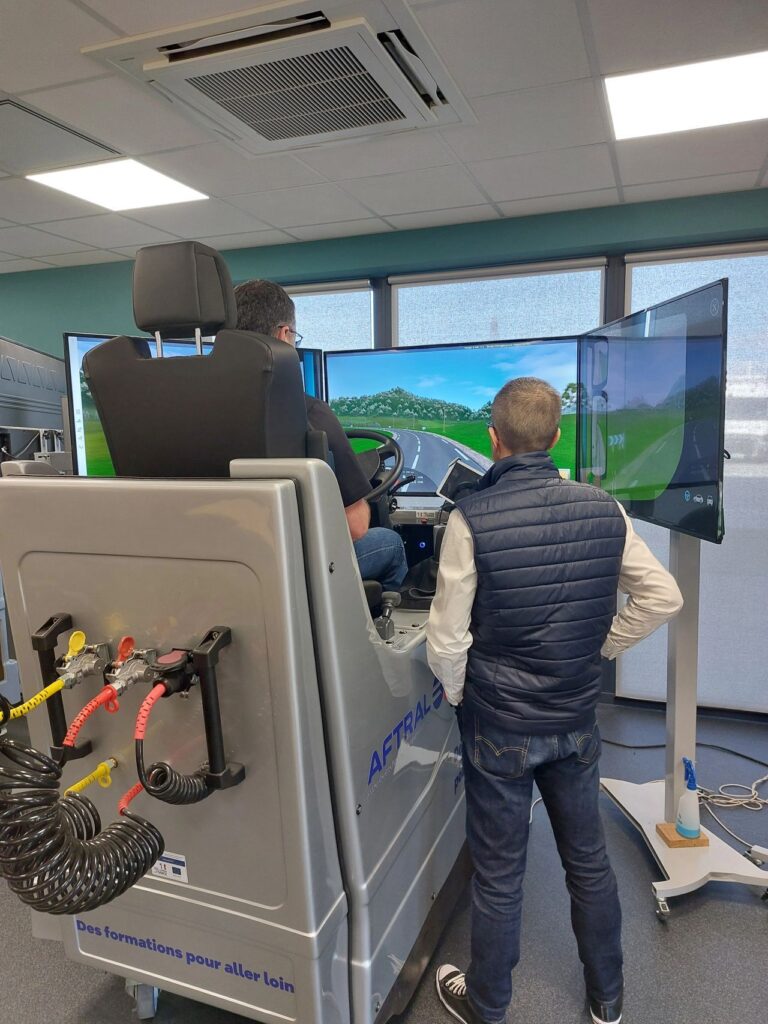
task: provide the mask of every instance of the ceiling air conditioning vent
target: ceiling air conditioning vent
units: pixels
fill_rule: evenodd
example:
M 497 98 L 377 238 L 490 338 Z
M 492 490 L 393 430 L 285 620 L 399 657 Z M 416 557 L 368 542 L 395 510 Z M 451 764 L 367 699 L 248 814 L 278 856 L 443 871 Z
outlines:
M 296 57 L 188 78 L 188 83 L 230 114 L 268 140 L 285 140 L 367 128 L 404 119 L 406 115 L 387 94 L 378 82 L 348 47 L 340 47 Z
M 267 8 L 84 48 L 84 52 L 151 87 L 214 132 L 249 154 L 286 151 L 320 143 L 388 132 L 476 121 L 472 112 L 408 10 L 397 0 L 327 0 L 321 11 L 308 2 L 276 1 Z M 393 20 L 393 4 L 407 30 Z M 349 17 L 351 9 L 366 16 Z

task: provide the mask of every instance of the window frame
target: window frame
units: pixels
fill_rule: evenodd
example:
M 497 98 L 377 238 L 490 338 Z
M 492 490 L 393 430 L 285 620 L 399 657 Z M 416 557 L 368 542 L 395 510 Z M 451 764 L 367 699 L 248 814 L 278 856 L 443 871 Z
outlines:
M 568 273 L 581 270 L 597 270 L 601 271 L 599 305 L 600 310 L 604 311 L 606 292 L 606 272 L 608 265 L 608 259 L 604 256 L 497 266 L 441 272 L 414 274 L 391 275 L 385 279 L 391 291 L 391 347 L 400 348 L 399 321 L 399 288 L 429 286 L 454 283 L 462 284 L 482 280 L 508 280 L 519 277 L 537 277 Z M 489 342 L 497 339 L 482 339 Z
M 351 280 L 338 281 L 327 281 L 311 283 L 283 284 L 283 287 L 291 298 L 312 295 L 324 295 L 363 292 L 369 293 L 371 305 L 371 350 L 381 346 L 377 344 L 377 339 L 379 319 L 378 311 L 380 304 L 380 300 L 377 294 L 376 282 L 370 278 L 360 278 Z M 306 347 L 315 348 L 310 342 Z

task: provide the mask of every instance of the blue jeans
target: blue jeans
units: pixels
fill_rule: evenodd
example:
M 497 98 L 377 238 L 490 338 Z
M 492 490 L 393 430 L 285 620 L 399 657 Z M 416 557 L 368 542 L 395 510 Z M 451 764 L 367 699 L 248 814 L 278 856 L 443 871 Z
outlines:
M 622 993 L 621 913 L 615 877 L 608 860 L 598 806 L 600 738 L 597 726 L 566 734 L 544 735 L 511 732 L 464 709 L 460 713 L 467 806 L 467 837 L 475 871 L 472 896 L 471 960 L 467 975 L 467 990 L 470 1002 L 483 1020 L 492 1024 L 503 1021 L 512 993 L 511 972 L 519 960 L 522 896 L 533 782 L 538 786 L 553 829 L 571 902 L 571 919 L 589 995 L 610 1002 Z
M 408 570 L 407 561 L 404 546 L 400 535 L 393 530 L 380 527 L 375 527 L 368 530 L 365 535 L 353 543 L 362 579 L 379 581 L 385 590 L 398 588 L 404 580 Z

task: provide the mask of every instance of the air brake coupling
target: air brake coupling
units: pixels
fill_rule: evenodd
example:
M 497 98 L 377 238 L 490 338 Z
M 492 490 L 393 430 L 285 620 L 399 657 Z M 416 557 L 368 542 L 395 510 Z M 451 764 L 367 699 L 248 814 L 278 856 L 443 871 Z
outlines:
M 118 648 L 118 659 L 113 662 L 106 674 L 107 681 L 113 688 L 118 696 L 125 692 L 128 688 L 139 683 L 153 683 L 161 673 L 156 665 L 156 649 L 136 649 L 133 645 L 131 638 L 121 638 Z
M 92 676 L 97 676 L 103 679 L 105 670 L 110 660 L 110 651 L 107 643 L 88 644 L 84 633 L 78 630 L 72 634 L 69 641 L 67 654 L 60 659 L 58 666 L 60 677 L 64 682 L 65 688 L 69 689 L 80 683 L 85 679 Z

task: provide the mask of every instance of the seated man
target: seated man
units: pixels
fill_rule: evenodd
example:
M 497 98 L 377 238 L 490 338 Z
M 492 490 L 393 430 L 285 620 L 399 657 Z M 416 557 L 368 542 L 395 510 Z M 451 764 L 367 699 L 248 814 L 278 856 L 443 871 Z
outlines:
M 309 427 L 326 433 L 342 498 L 362 578 L 379 581 L 385 589 L 396 589 L 402 584 L 407 572 L 407 562 L 402 540 L 395 531 L 383 528 L 370 528 L 370 507 L 364 497 L 372 488 L 363 471 L 338 419 L 326 403 L 305 395 Z M 238 312 L 237 328 L 272 336 L 295 347 L 300 336 L 296 330 L 295 306 L 287 292 L 278 284 L 264 280 L 253 280 L 240 284 L 235 290 Z

